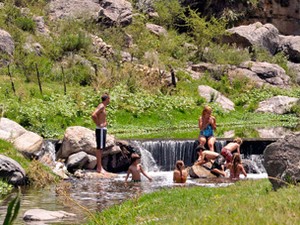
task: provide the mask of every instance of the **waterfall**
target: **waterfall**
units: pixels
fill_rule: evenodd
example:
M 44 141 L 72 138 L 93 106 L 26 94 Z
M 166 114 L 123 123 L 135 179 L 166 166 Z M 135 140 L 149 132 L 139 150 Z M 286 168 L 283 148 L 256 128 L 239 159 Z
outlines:
M 198 145 L 198 141 L 192 140 L 153 140 L 149 141 L 136 141 L 134 142 L 141 154 L 142 162 L 147 171 L 171 171 L 174 169 L 176 161 L 180 160 L 184 161 L 186 167 L 191 166 L 196 161 L 198 157 L 195 151 L 196 146 Z M 242 145 L 241 152 L 245 152 L 242 154 L 242 158 L 249 160 L 251 167 L 254 171 L 258 171 L 260 173 L 264 173 L 265 169 L 262 163 L 263 161 L 262 150 L 267 144 L 263 141 L 257 142 L 259 141 L 252 142 L 248 142 Z M 229 142 L 225 140 L 218 140 L 215 144 L 215 151 L 220 153 L 222 148 Z M 256 152 L 260 151 L 260 154 L 253 154 L 254 150 Z

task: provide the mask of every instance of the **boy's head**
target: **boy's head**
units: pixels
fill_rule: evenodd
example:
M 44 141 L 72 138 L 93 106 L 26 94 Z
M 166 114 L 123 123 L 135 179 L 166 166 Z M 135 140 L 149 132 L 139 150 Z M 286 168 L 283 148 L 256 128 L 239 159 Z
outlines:
M 234 139 L 233 142 L 238 143 L 240 146 L 243 142 L 242 139 L 238 137 Z
M 205 148 L 203 145 L 198 145 L 195 150 L 196 150 L 196 151 L 198 154 L 206 149 Z
M 138 154 L 134 153 L 131 155 L 131 163 L 133 163 L 140 159 L 141 158 Z

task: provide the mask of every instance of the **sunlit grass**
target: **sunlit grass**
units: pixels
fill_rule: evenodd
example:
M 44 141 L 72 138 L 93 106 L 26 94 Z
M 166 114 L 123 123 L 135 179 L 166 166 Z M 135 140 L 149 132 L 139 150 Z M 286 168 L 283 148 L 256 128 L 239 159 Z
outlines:
M 153 193 L 144 195 L 135 199 L 127 201 L 120 205 L 116 205 L 98 214 L 97 219 L 99 223 L 104 224 L 182 224 L 256 224 L 299 224 L 300 215 L 299 194 L 300 186 L 292 186 L 287 188 L 283 188 L 277 191 L 273 191 L 270 182 L 266 179 L 262 180 L 251 180 L 238 182 L 233 185 L 227 187 L 211 188 L 206 187 L 180 188 L 167 189 Z M 93 222 L 89 222 L 85 224 L 96 224 Z

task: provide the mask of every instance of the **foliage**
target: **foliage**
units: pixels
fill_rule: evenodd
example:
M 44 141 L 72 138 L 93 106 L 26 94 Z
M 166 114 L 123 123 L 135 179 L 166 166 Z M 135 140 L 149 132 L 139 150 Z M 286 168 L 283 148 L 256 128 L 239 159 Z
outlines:
M 30 18 L 24 17 L 20 17 L 15 20 L 16 26 L 23 30 L 23 31 L 27 31 L 33 33 L 35 30 L 35 25 L 34 21 Z
M 161 0 L 157 0 L 155 1 L 154 2 L 154 11 L 158 13 L 159 17 L 153 19 L 155 24 L 159 25 L 164 26 L 169 29 L 172 28 L 176 28 L 178 24 L 177 25 L 178 20 L 184 16 L 185 8 L 181 6 L 179 1 L 177 0 L 171 0 L 167 1 Z
M 2 196 L 4 196 L 10 193 L 10 192 L 13 188 L 13 186 L 1 180 L 0 181 L 0 198 L 1 200 Z

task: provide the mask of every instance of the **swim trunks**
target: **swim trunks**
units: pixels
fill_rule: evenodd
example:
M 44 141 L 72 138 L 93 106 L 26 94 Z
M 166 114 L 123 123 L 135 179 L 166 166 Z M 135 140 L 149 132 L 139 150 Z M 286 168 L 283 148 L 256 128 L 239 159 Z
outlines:
M 233 157 L 231 152 L 227 149 L 224 147 L 223 147 L 221 151 L 221 155 L 225 158 L 227 162 L 231 162 L 232 161 L 232 157 Z
M 136 183 L 138 183 L 142 181 L 140 180 L 131 180 L 131 182 Z
M 101 150 L 105 149 L 106 145 L 106 141 L 107 129 L 106 127 L 100 128 L 97 127 L 95 131 L 96 137 L 96 148 L 99 149 L 103 149 Z

